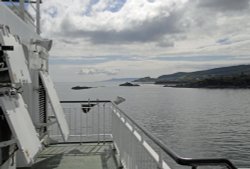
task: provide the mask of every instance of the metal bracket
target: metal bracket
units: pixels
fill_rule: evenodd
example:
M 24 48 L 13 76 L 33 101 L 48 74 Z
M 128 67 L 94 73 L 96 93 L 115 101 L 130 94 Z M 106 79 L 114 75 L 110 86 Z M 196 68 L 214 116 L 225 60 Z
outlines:
M 8 145 L 12 145 L 16 143 L 16 139 L 12 139 L 12 140 L 1 142 L 0 143 L 0 148 L 10 146 Z

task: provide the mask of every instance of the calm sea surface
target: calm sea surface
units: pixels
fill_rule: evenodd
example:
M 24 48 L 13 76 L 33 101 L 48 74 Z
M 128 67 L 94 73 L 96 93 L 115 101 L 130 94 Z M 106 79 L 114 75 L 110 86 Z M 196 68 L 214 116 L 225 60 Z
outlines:
M 59 94 L 60 100 L 69 100 L 108 99 L 113 100 L 118 96 L 124 97 L 127 100 L 119 106 L 129 115 L 159 138 L 180 155 L 186 157 L 223 157 L 228 158 L 239 167 L 250 167 L 250 90 L 246 89 L 200 89 L 178 88 L 166 88 L 157 85 L 147 84 L 137 87 L 119 87 L 117 83 L 56 83 L 56 88 Z M 71 90 L 71 87 L 77 85 L 96 86 L 96 88 L 85 90 Z

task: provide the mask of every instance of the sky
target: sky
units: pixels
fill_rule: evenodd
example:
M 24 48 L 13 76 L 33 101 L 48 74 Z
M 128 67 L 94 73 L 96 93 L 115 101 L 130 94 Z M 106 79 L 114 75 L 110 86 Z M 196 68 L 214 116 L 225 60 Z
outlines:
M 61 82 L 80 81 L 84 82 L 105 80 L 115 78 L 136 78 L 148 76 L 157 77 L 161 75 L 184 71 L 188 72 L 193 71 L 225 66 L 244 64 L 250 64 L 250 0 L 43 0 L 41 7 L 41 13 L 42 37 L 53 40 L 53 47 L 50 52 L 50 72 L 55 82 Z

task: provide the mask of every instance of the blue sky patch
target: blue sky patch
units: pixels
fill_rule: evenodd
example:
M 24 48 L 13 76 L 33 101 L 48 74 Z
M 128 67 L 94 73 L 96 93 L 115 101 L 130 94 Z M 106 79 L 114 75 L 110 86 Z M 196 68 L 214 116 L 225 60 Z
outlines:
M 225 37 L 227 38 L 218 39 L 216 42 L 217 44 L 226 45 L 232 44 L 232 42 L 229 38 Z
M 54 6 L 53 6 L 49 8 L 46 12 L 53 18 L 57 16 L 58 12 L 57 8 Z
M 114 13 L 120 11 L 126 2 L 126 0 L 114 0 L 113 2 L 109 4 L 109 5 L 106 9 L 106 10 Z
M 19 8 L 19 2 L 1 2 L 8 6 L 17 6 L 15 7 Z M 28 3 L 24 3 L 24 8 L 27 10 L 30 4 Z
M 86 8 L 83 13 L 83 15 L 88 16 L 90 16 L 92 11 L 92 6 L 98 3 L 100 0 L 91 0 L 87 7 Z

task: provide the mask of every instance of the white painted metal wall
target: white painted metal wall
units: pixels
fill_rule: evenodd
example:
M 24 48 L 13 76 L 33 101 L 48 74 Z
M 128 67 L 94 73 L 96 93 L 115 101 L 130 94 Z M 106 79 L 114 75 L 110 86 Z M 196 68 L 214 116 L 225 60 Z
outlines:
M 5 51 L 8 57 L 8 61 L 9 71 L 10 76 L 12 85 L 19 88 L 24 92 L 18 97 L 22 97 L 26 105 L 25 106 L 26 113 L 25 116 L 30 125 L 30 129 L 32 130 L 33 134 L 36 133 L 37 139 L 32 138 L 17 145 L 19 146 L 19 153 L 15 158 L 15 153 L 13 154 L 13 158 L 9 159 L 3 166 L 0 166 L 1 169 L 11 169 L 15 168 L 16 164 L 16 160 L 13 161 L 13 159 L 17 158 L 18 163 L 16 167 L 24 167 L 28 164 L 29 166 L 33 161 L 34 155 L 39 152 L 37 148 L 36 151 L 25 152 L 29 149 L 33 147 L 31 142 L 35 140 L 36 143 L 38 139 L 42 137 L 42 135 L 38 136 L 35 130 L 35 127 L 38 132 L 41 124 L 39 110 L 39 79 L 40 77 L 39 72 L 41 71 L 48 72 L 48 52 L 52 45 L 52 41 L 47 40 L 43 39 L 38 35 L 36 31 L 40 32 L 35 26 L 23 20 L 22 16 L 17 15 L 0 0 L 0 29 L 2 29 L 3 33 L 0 37 L 0 41 L 1 45 L 15 46 L 13 51 Z M 18 144 L 19 143 L 22 139 L 20 138 L 23 136 L 16 133 L 19 127 L 15 128 L 13 122 L 12 127 L 12 132 L 16 134 L 14 136 Z M 25 125 L 25 120 L 20 119 L 15 122 L 21 125 Z M 29 143 L 31 144 L 26 145 L 26 151 L 22 149 L 25 143 Z M 23 131 L 27 134 L 27 137 L 32 136 L 30 132 Z M 27 158 L 23 158 L 25 153 L 30 156 Z M 17 109 L 17 112 L 25 110 L 23 109 Z M 11 127 L 11 121 L 9 120 L 8 122 Z M 13 119 L 15 119 L 15 114 L 13 114 Z M 32 121 L 28 121 L 31 116 Z M 1 102 L 5 102 L 4 98 Z M 43 124 L 41 125 L 45 126 L 48 124 Z M 62 121 L 62 118 L 57 121 Z M 0 145 L 5 143 L 0 142 Z M 38 15 L 37 19 L 40 19 Z M 64 115 L 61 111 L 61 115 Z M 36 22 L 38 24 L 40 23 Z

